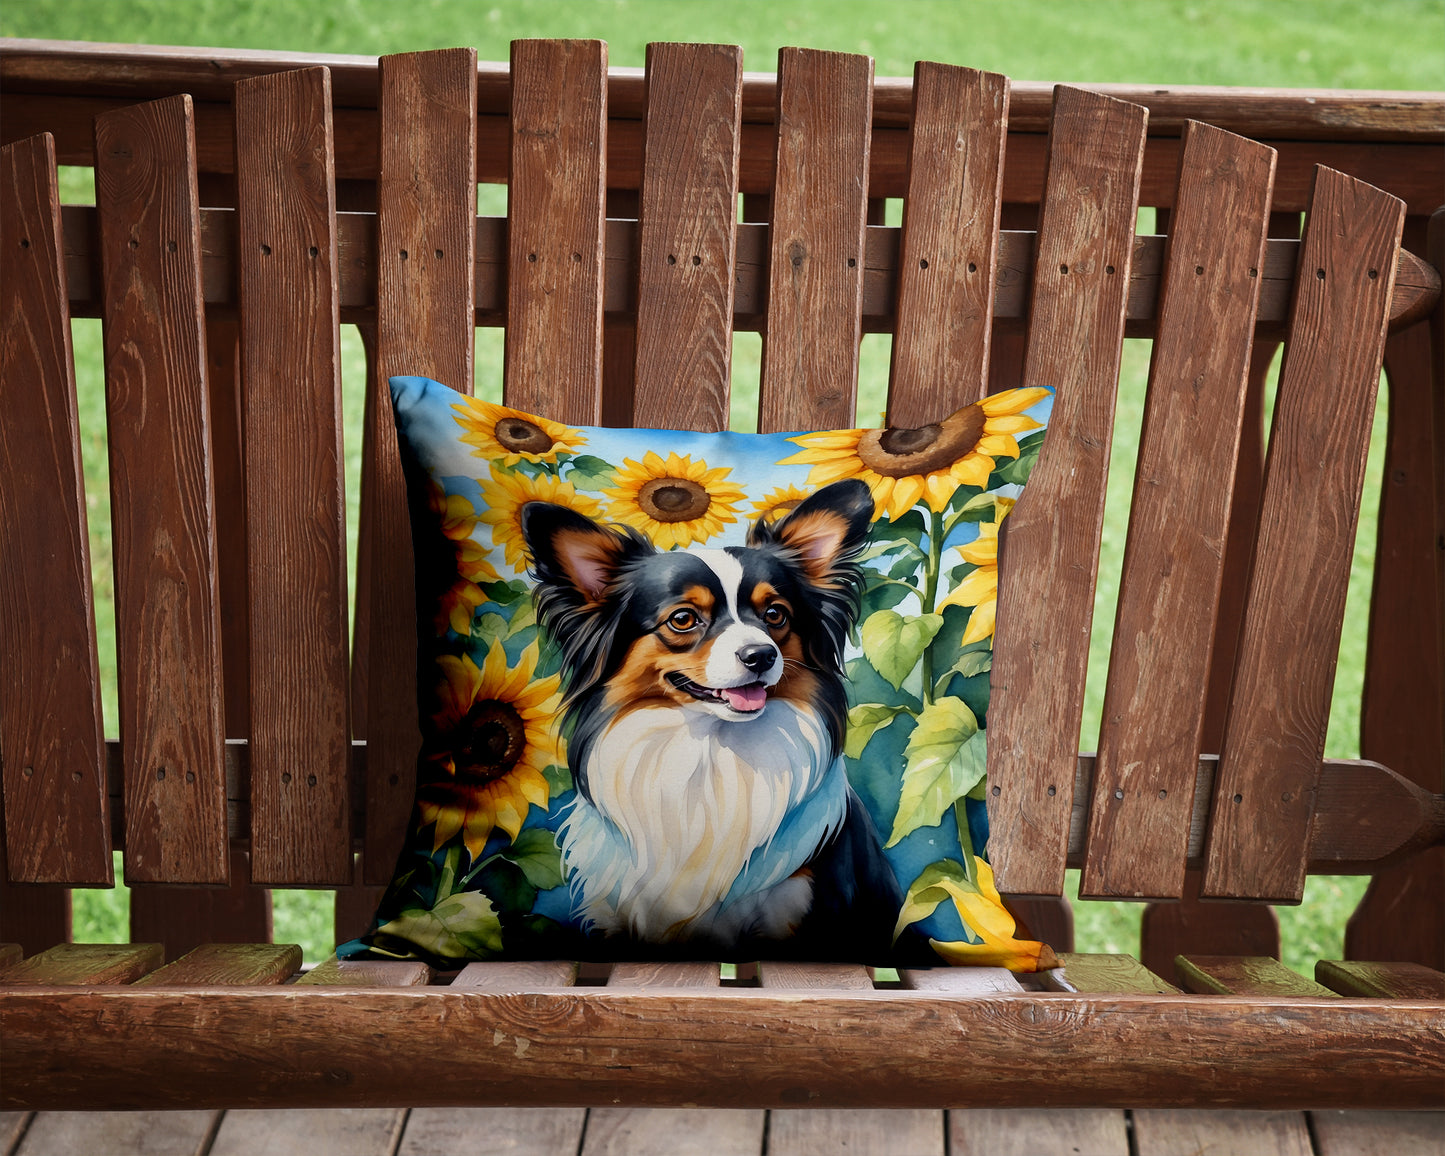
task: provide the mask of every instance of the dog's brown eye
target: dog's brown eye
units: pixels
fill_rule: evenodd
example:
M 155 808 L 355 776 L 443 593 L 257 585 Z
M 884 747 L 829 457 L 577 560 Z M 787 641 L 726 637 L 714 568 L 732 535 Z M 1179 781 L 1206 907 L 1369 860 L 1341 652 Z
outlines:
M 780 627 L 788 623 L 788 613 L 785 607 L 779 603 L 774 603 L 766 608 L 763 615 L 765 623 L 771 627 Z
M 688 609 L 678 609 L 671 613 L 667 620 L 669 626 L 676 631 L 685 632 L 695 628 L 701 620 L 695 611 Z

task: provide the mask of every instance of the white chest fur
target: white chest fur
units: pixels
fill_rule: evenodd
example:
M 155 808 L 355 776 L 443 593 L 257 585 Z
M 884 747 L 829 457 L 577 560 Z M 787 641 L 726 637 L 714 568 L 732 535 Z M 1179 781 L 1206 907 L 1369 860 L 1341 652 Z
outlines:
M 592 804 L 580 796 L 562 825 L 559 840 L 575 904 L 591 926 L 655 943 L 715 939 L 724 944 L 741 933 L 785 935 L 810 907 L 812 891 L 807 877 L 789 879 L 845 819 L 846 793 L 842 786 L 820 793 L 826 779 L 843 773 L 828 756 L 827 734 L 816 715 L 787 703 L 773 700 L 758 718 L 734 722 L 701 711 L 658 708 L 631 712 L 610 726 L 592 746 L 586 770 Z M 746 866 L 750 870 L 744 894 L 729 893 Z M 788 822 L 807 803 L 808 822 Z M 769 860 L 764 866 L 754 856 L 762 850 Z

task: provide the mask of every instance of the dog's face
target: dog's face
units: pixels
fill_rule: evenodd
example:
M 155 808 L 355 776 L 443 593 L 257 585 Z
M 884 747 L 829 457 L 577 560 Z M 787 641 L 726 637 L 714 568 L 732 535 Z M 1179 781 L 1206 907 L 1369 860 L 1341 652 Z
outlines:
M 761 716 L 772 698 L 816 707 L 825 682 L 839 680 L 842 647 L 854 619 L 861 576 L 852 559 L 864 542 L 874 503 L 865 484 L 846 480 L 820 490 L 778 523 L 754 525 L 746 547 L 660 552 L 638 533 L 604 527 L 562 506 L 534 502 L 523 509 L 521 522 L 537 578 L 539 619 L 563 653 L 568 701 L 602 692 L 594 706 L 615 714 L 647 706 L 670 705 L 740 724 Z

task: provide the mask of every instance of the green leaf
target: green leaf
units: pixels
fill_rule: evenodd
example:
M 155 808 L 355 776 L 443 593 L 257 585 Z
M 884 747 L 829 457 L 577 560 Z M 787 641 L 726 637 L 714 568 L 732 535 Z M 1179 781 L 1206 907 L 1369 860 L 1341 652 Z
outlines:
M 985 772 L 985 745 L 973 711 L 960 698 L 946 697 L 924 706 L 905 752 L 906 763 L 902 781 L 899 805 L 887 846 L 892 847 L 913 831 L 925 826 L 937 826 L 950 806 L 974 787 Z
M 963 653 L 957 660 L 937 681 L 935 688 L 936 693 L 942 690 L 955 675 L 961 675 L 967 679 L 991 671 L 992 649 L 983 649 Z
M 994 478 L 1003 483 L 1022 485 L 1027 482 L 1039 457 L 1043 442 L 1044 431 L 1040 430 L 1019 441 L 1020 451 L 1019 457 L 1010 461 L 994 470 L 990 483 L 990 488 L 995 488 Z
M 530 828 L 520 832 L 510 845 L 501 851 L 501 855 L 521 869 L 531 884 L 539 890 L 547 890 L 562 884 L 565 880 L 559 851 L 552 832 L 542 828 Z
M 897 689 L 918 663 L 924 651 L 944 623 L 941 615 L 930 614 L 906 618 L 891 610 L 882 610 L 870 616 L 861 627 L 861 638 L 864 654 L 872 665 Z
M 569 768 L 566 766 L 553 764 L 546 767 L 543 772 L 543 776 L 547 783 L 550 798 L 554 799 L 574 787 L 574 781 Z
M 473 642 L 482 644 L 483 654 L 488 650 L 493 642 L 508 636 L 508 619 L 493 610 L 473 617 L 470 626 L 470 636 Z
M 895 929 L 894 936 L 895 941 L 906 927 L 931 915 L 940 903 L 949 897 L 949 892 L 939 884 L 947 880 L 971 887 L 961 865 L 953 860 L 940 860 L 928 865 L 908 887 Z
M 958 506 L 956 514 L 952 520 L 953 523 L 994 521 L 996 508 L 996 495 L 985 491 L 976 493 Z M 966 487 L 957 492 L 956 497 L 968 492 Z
M 881 527 L 885 525 L 892 536 L 904 538 L 915 546 L 921 549 L 921 542 L 927 530 L 927 524 L 922 513 L 917 508 L 911 509 L 898 519 L 890 521 L 884 521 L 876 524 L 873 533 L 882 533 Z
M 895 606 L 910 594 L 909 588 L 894 581 L 883 581 L 869 586 L 862 597 L 860 617 L 865 620 L 874 613 Z
M 484 959 L 499 954 L 502 949 L 501 923 L 488 897 L 477 890 L 451 895 L 430 909 L 416 908 L 403 911 L 394 919 L 378 928 L 376 934 L 406 940 L 439 957 Z
M 855 705 L 882 703 L 905 706 L 916 713 L 921 708 L 921 700 L 911 693 L 892 686 L 881 676 L 866 658 L 856 656 L 845 664 L 848 698 Z
M 909 547 L 894 563 L 888 570 L 888 577 L 895 580 L 914 579 L 921 565 L 925 563 L 926 559 L 919 550 Z
M 613 485 L 615 481 L 615 467 L 603 459 L 593 455 L 581 455 L 571 460 L 564 478 L 578 490 L 600 490 Z
M 853 707 L 848 713 L 848 726 L 844 752 L 850 758 L 860 758 L 864 749 L 876 731 L 892 723 L 897 716 L 907 709 L 902 706 L 871 703 Z
M 530 596 L 530 589 L 525 583 L 518 581 L 495 581 L 480 584 L 489 601 L 502 605 L 509 605 L 521 598 Z
M 509 637 L 528 627 L 536 625 L 535 603 L 530 599 L 515 608 L 509 621 L 507 633 Z

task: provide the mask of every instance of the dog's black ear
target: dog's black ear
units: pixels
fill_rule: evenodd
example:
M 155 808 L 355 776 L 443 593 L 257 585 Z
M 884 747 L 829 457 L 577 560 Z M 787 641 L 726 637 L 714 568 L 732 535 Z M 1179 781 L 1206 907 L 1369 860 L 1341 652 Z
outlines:
M 825 486 L 802 502 L 774 527 L 756 526 L 750 539 L 765 536 L 797 552 L 810 578 L 817 583 L 827 583 L 840 564 L 849 561 L 863 548 L 874 511 L 874 501 L 868 486 L 859 479 L 847 479 Z
M 589 603 L 601 602 L 607 586 L 623 558 L 637 551 L 638 543 L 629 537 L 602 526 L 572 509 L 554 503 L 528 502 L 521 510 L 520 523 L 535 577 L 543 584 L 572 586 Z

